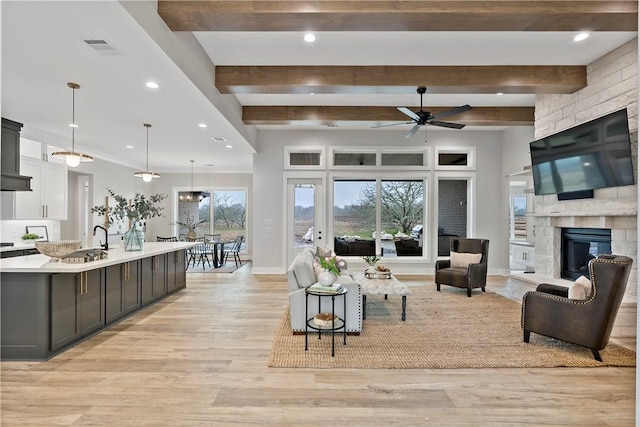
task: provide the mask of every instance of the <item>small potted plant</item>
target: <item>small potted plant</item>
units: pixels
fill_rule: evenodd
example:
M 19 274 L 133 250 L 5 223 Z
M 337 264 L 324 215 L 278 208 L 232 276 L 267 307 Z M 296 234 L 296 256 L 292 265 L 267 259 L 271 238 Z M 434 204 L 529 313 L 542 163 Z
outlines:
M 374 269 L 375 265 L 381 258 L 381 257 L 377 255 L 374 255 L 370 256 L 362 256 L 361 258 L 368 264 L 370 268 L 367 270 L 375 271 Z
M 38 234 L 32 233 L 26 233 L 20 237 L 26 243 L 33 243 L 40 237 Z
M 190 239 L 196 239 L 196 229 L 202 224 L 203 224 L 209 221 L 205 219 L 198 221 L 194 221 L 191 216 L 187 216 L 186 221 L 182 222 L 176 221 L 175 224 L 183 228 L 187 229 L 186 237 Z

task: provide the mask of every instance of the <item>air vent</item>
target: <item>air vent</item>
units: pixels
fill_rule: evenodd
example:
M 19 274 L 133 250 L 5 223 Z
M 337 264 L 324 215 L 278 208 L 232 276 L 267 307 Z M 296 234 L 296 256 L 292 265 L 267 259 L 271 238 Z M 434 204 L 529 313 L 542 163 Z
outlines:
M 84 39 L 84 42 L 90 47 L 99 53 L 105 55 L 120 55 L 123 53 L 114 46 L 106 40 L 102 39 Z
M 223 143 L 227 142 L 226 138 L 222 137 L 211 137 L 212 140 L 217 143 Z

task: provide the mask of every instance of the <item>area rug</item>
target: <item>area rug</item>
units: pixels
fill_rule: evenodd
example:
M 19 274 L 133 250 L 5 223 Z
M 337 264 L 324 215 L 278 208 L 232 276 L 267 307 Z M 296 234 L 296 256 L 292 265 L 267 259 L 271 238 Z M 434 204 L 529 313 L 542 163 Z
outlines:
M 342 334 L 336 334 L 335 357 L 331 357 L 331 336 L 324 334 L 319 340 L 317 333 L 309 334 L 309 351 L 304 350 L 305 336 L 291 334 L 288 308 L 277 330 L 273 343 L 268 365 L 273 367 L 340 368 L 449 368 L 600 367 L 606 366 L 635 367 L 635 352 L 611 343 L 600 353 L 604 362 L 595 361 L 589 349 L 531 333 L 530 344 L 524 343 L 520 324 L 521 304 L 491 292 L 477 292 L 469 299 L 464 290 L 450 288 L 437 292 L 434 286 L 411 287 L 413 294 L 407 298 L 407 321 L 401 321 L 401 297 L 389 296 L 388 300 L 376 295 L 367 298 L 367 312 L 361 335 L 347 335 L 347 346 L 343 345 Z
M 218 268 L 215 268 L 208 265 L 205 261 L 205 265 L 204 270 L 202 264 L 197 264 L 194 266 L 192 265 L 187 268 L 187 273 L 232 273 L 243 267 L 247 265 L 247 262 L 242 262 L 242 265 L 236 266 L 234 262 L 228 263 Z

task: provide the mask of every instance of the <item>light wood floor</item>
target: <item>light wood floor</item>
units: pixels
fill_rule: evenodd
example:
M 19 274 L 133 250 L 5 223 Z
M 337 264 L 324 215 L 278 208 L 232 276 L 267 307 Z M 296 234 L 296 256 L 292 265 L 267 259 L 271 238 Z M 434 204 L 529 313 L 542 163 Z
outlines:
M 252 276 L 247 265 L 233 274 L 189 273 L 187 288 L 47 362 L 1 362 L 1 425 L 56 426 L 351 426 L 633 426 L 635 409 L 635 368 L 465 369 L 437 370 L 294 369 L 268 368 L 267 363 L 274 332 L 287 306 L 286 276 Z M 504 277 L 492 277 L 488 288 L 516 299 L 527 288 Z M 412 286 L 433 285 L 433 276 L 399 277 Z M 634 346 L 636 336 L 623 336 L 632 328 L 627 324 L 616 329 L 617 339 Z

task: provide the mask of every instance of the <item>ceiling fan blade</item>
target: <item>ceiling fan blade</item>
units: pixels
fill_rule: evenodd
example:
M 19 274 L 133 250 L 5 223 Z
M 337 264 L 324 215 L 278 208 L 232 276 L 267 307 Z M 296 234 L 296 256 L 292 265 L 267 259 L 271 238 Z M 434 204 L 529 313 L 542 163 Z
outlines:
M 405 136 L 405 138 L 410 138 L 416 134 L 420 127 L 420 125 L 416 124 Z
M 428 121 L 427 123 L 431 125 L 449 128 L 456 129 L 461 129 L 465 127 L 467 125 L 463 124 L 456 123 L 437 121 Z
M 397 107 L 397 109 L 406 115 L 413 119 L 418 121 L 421 119 L 420 116 L 406 107 Z
M 415 122 L 400 122 L 398 123 L 397 123 L 381 125 L 372 126 L 371 128 L 375 128 L 386 127 L 399 125 L 406 124 L 411 124 Z
M 469 110 L 473 108 L 469 105 L 465 105 L 437 113 L 431 116 L 430 119 L 437 119 L 457 114 L 468 111 Z

